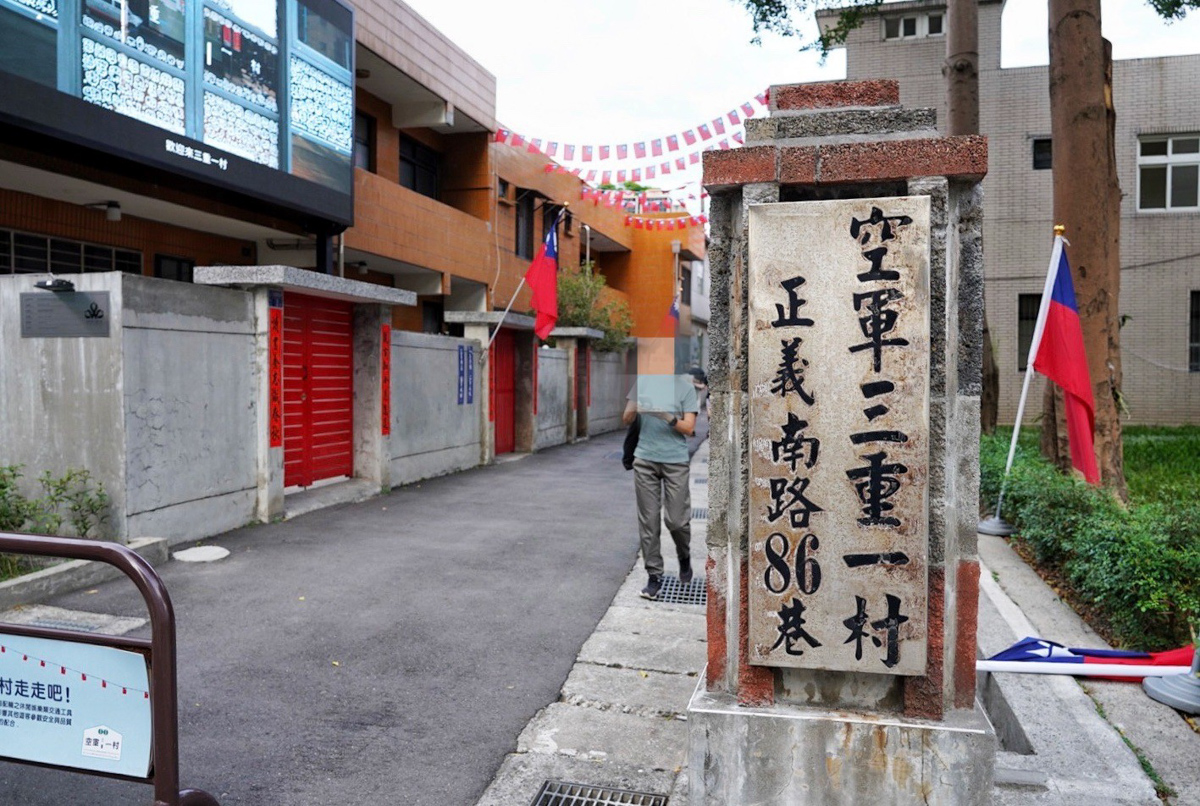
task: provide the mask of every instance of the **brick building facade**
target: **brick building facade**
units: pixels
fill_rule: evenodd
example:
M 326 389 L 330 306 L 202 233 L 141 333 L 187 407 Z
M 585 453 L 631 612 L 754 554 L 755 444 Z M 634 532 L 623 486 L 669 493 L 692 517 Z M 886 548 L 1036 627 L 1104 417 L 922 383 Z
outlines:
M 416 292 L 418 305 L 394 310 L 393 325 L 398 329 L 438 333 L 457 329 L 445 323 L 446 311 L 502 311 L 512 300 L 514 312 L 530 308 L 529 290 L 512 297 L 560 204 L 570 204 L 560 232 L 560 266 L 576 265 L 589 252 L 615 296 L 630 304 L 637 336 L 656 334 L 673 295 L 677 264 L 671 240 L 683 240 L 685 257 L 703 259 L 703 230 L 641 232 L 625 225 L 625 210 L 581 201 L 582 180 L 569 174 L 546 172 L 547 157 L 494 141 L 496 78 L 403 3 L 355 0 L 355 75 L 354 222 L 335 247 L 334 272 L 358 280 Z M 94 257 L 84 270 L 119 270 L 174 279 L 189 279 L 193 265 L 289 265 L 312 269 L 318 264 L 315 240 L 302 225 L 156 183 L 145 182 L 118 169 L 76 164 L 64 156 L 28 150 L 14 136 L 0 143 L 0 274 L 41 271 L 52 262 L 53 241 L 70 242 L 79 253 L 109 250 L 107 261 Z M 120 205 L 119 220 L 106 220 L 104 201 Z M 66 262 L 52 265 L 58 272 L 72 271 Z
M 1130 424 L 1200 423 L 1200 205 L 1196 194 L 1200 166 L 1200 100 L 1193 91 L 1200 79 L 1200 55 L 1115 61 L 1113 94 L 1116 111 L 1116 153 L 1122 190 L 1120 314 L 1126 320 L 1121 333 L 1124 401 Z M 1002 0 L 981 0 L 979 8 L 979 64 L 980 126 L 989 143 L 989 171 L 984 183 L 985 213 L 984 240 L 987 314 L 1000 375 L 1000 421 L 1013 421 L 1023 378 L 1024 361 L 1045 276 L 1052 238 L 1052 185 L 1048 67 L 1000 68 Z M 945 3 L 888 3 L 881 14 L 851 34 L 847 43 L 847 79 L 886 77 L 898 80 L 903 106 L 936 108 L 940 126 L 946 119 L 945 83 L 940 69 L 945 57 Z M 1038 416 L 1042 379 L 1033 383 L 1027 421 Z M 1087 232 L 1074 232 L 1067 239 L 1088 237 Z M 820 18 L 825 24 L 835 18 L 827 13 Z

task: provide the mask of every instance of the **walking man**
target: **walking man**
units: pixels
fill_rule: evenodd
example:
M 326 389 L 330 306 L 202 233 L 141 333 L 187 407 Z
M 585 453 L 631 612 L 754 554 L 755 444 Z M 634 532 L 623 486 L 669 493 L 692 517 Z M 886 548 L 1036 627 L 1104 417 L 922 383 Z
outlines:
M 697 395 L 690 376 L 674 374 L 674 355 L 670 339 L 639 340 L 639 377 L 631 392 L 622 418 L 626 426 L 640 416 L 640 433 L 634 455 L 635 490 L 638 514 L 640 546 L 649 578 L 641 593 L 642 598 L 656 600 L 661 588 L 664 568 L 660 542 L 661 525 L 663 518 L 675 546 L 679 562 L 681 584 L 689 584 L 693 575 L 690 558 L 690 518 L 689 457 L 686 439 L 693 435 L 698 411 Z M 664 342 L 645 347 L 641 342 Z

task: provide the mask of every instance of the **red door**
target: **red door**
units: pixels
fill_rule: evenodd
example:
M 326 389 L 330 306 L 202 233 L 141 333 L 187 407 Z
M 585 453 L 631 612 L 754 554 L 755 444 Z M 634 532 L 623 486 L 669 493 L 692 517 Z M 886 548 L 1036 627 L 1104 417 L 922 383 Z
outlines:
M 491 410 L 494 422 L 495 444 L 495 451 L 497 455 L 515 451 L 515 397 L 516 377 L 515 344 L 512 331 L 501 329 L 496 335 L 491 348 Z
M 352 305 L 344 302 L 288 293 L 284 297 L 284 485 L 306 487 L 319 480 L 353 474 L 352 432 L 353 378 Z

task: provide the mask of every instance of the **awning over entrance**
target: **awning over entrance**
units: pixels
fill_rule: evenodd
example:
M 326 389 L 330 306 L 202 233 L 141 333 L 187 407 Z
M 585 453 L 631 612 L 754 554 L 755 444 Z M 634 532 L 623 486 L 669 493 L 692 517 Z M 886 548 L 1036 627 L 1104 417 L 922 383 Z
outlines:
M 311 296 L 357 303 L 375 303 L 416 306 L 416 294 L 411 291 L 393 288 L 282 265 L 267 266 L 218 266 L 196 267 L 194 271 L 194 282 L 198 284 L 245 288 L 269 286 L 302 293 Z
M 506 317 L 503 312 L 495 311 L 489 312 L 467 311 L 445 311 L 445 322 L 452 324 L 498 326 L 502 322 L 504 327 L 519 330 L 532 331 L 535 325 L 535 318 L 526 315 L 510 313 Z

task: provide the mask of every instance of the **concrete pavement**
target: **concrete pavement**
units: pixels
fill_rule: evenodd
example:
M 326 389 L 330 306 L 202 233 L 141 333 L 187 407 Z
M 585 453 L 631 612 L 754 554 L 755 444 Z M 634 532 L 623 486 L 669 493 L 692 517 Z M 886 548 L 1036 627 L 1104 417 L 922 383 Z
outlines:
M 585 642 L 556 701 L 548 705 L 522 730 L 516 751 L 508 756 L 477 806 L 524 806 L 531 803 L 547 780 L 670 796 L 670 804 L 685 804 L 687 792 L 687 705 L 706 662 L 706 611 L 702 605 L 647 601 L 638 596 L 647 576 L 639 561 L 627 576 L 593 635 Z M 708 445 L 706 440 L 694 451 L 690 478 L 694 515 L 691 546 L 696 577 L 688 590 L 701 590 L 707 519 Z M 670 538 L 664 530 L 663 549 L 666 576 L 677 578 L 678 565 Z
M 366 502 L 327 509 L 281 523 L 237 530 L 210 541 L 231 550 L 231 557 L 212 564 L 168 563 L 159 570 L 175 603 L 178 624 L 182 783 L 216 794 L 223 805 L 281 806 L 469 804 L 478 798 L 530 719 L 557 695 L 580 649 L 594 630 L 632 566 L 637 550 L 632 478 L 620 465 L 621 433 L 404 488 Z M 5 764 L 0 766 L 0 803 L 27 806 L 87 804 L 146 806 L 152 789 L 143 785 Z M 52 601 L 58 607 L 122 616 L 146 617 L 133 586 L 119 581 Z

